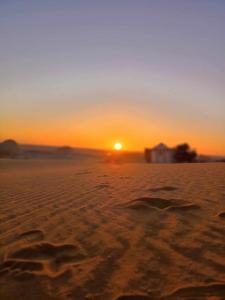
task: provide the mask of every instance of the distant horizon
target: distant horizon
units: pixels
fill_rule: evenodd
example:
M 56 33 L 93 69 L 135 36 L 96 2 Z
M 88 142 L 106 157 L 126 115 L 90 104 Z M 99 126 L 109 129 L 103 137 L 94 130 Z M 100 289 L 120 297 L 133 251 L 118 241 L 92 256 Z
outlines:
M 1 143 L 7 140 L 13 140 L 21 146 L 47 147 L 54 148 L 66 147 L 70 147 L 74 149 L 86 150 L 103 151 L 114 151 L 113 147 L 109 148 L 102 148 L 88 147 L 84 147 L 68 144 L 51 144 L 31 143 L 26 143 L 18 141 L 12 138 L 8 138 L 4 139 L 0 139 L 0 143 Z M 225 154 L 211 154 L 198 152 L 198 150 L 187 142 L 181 142 L 174 145 L 170 145 L 165 143 L 162 141 L 159 142 L 153 145 L 148 145 L 138 150 L 123 149 L 122 152 L 139 153 L 143 153 L 144 149 L 149 148 L 153 148 L 157 145 L 161 143 L 163 143 L 170 148 L 172 148 L 176 147 L 176 146 L 184 143 L 188 143 L 191 148 L 191 149 L 196 150 L 198 155 L 208 156 L 215 157 L 225 157 Z

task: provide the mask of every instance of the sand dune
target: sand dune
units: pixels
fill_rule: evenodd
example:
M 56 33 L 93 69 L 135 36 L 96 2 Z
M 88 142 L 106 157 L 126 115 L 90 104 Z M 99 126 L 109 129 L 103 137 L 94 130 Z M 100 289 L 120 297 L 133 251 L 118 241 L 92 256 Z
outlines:
M 225 170 L 223 164 L 148 165 L 142 164 L 89 164 L 70 161 L 34 161 L 0 160 L 0 198 L 0 300 L 48 299 L 53 300 L 69 299 L 80 300 L 87 299 L 102 300 L 203 299 L 212 300 L 225 299 L 225 190 Z

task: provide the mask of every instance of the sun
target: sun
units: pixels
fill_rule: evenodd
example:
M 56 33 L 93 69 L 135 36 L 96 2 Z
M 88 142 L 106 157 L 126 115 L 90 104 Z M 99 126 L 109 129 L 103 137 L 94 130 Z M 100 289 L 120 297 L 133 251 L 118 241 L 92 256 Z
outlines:
M 114 148 L 116 151 L 120 151 L 122 148 L 122 144 L 119 142 L 118 142 L 114 144 Z

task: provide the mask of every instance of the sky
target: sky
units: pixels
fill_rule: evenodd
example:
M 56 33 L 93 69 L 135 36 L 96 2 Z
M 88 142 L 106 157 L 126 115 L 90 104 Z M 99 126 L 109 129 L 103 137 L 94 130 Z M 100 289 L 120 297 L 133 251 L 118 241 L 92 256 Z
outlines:
M 171 147 L 180 143 L 187 142 L 200 153 L 206 154 L 225 155 L 225 0 L 116 0 L 112 1 L 102 0 L 0 0 L 0 140 L 11 138 L 20 143 L 56 145 L 69 145 L 77 147 L 104 148 L 111 148 L 116 141 L 120 141 L 126 150 L 141 150 L 145 147 L 151 147 L 162 141 Z

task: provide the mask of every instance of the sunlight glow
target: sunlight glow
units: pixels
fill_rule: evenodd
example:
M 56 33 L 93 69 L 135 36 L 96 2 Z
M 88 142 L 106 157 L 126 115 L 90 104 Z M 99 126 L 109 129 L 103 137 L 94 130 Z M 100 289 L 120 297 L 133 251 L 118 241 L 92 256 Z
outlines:
M 114 144 L 114 148 L 116 151 L 120 151 L 122 148 L 122 144 L 118 142 Z

